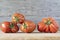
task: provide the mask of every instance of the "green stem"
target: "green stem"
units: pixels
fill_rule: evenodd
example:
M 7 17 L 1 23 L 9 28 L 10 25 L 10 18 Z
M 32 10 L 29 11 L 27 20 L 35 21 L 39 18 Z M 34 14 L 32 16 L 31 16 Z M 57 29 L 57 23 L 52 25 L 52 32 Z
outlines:
M 24 25 L 23 25 L 26 30 L 27 26 L 24 22 Z
M 14 24 L 12 22 L 10 25 L 10 28 L 13 28 L 14 26 Z
M 15 17 L 16 22 L 20 22 L 19 21 L 18 17 L 15 16 Z
M 51 23 L 51 21 L 49 20 L 44 24 L 50 25 Z

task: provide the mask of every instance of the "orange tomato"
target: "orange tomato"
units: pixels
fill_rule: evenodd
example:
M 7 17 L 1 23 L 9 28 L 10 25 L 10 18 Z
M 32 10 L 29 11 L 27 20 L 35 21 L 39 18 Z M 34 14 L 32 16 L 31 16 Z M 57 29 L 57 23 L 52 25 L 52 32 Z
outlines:
M 45 32 L 56 33 L 58 30 L 58 24 L 57 23 L 53 18 L 49 17 L 50 18 L 43 18 L 41 22 L 38 23 L 38 27 L 37 28 L 39 32 Z
M 23 23 L 25 19 L 23 14 L 17 13 L 16 13 L 12 15 L 12 22 L 17 24 L 18 23 L 22 24 Z
M 34 31 L 36 27 L 35 23 L 29 20 L 25 20 L 23 24 L 20 26 L 20 30 L 26 33 L 30 33 Z
M 1 26 L 1 30 L 5 33 L 12 33 L 10 32 L 14 33 L 18 32 L 19 28 L 17 25 L 11 22 L 6 21 L 4 22 L 3 22 Z

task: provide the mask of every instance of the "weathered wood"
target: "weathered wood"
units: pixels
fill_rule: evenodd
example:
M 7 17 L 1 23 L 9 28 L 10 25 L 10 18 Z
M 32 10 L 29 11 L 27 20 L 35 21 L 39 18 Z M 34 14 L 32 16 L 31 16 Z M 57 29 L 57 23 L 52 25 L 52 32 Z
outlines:
M 42 16 L 46 17 L 44 16 L 49 16 L 60 17 L 59 13 L 60 15 L 60 0 L 0 0 L 0 16 L 7 16 L 11 15 L 15 12 L 19 12 L 24 14 L 25 15 L 31 15 L 40 16 L 41 17 Z M 43 14 L 44 14 L 45 15 L 43 15 Z
M 37 33 L 39 32 L 33 33 L 19 33 L 21 32 L 17 33 L 4 33 L 0 32 L 0 40 L 60 40 L 60 32 L 56 33 Z

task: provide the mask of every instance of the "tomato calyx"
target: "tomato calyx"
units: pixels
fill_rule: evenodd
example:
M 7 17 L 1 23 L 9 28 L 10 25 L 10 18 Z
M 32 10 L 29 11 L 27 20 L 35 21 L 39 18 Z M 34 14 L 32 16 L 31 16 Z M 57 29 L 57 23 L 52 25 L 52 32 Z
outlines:
M 24 23 L 23 25 L 25 30 L 27 27 L 27 25 Z
M 45 21 L 45 24 L 50 25 L 51 23 L 50 19 L 49 21 L 48 19 L 46 23 Z
M 19 21 L 18 17 L 14 16 L 14 17 L 16 21 L 16 22 L 20 22 Z
M 14 26 L 14 24 L 12 22 L 10 25 L 10 28 L 13 28 Z

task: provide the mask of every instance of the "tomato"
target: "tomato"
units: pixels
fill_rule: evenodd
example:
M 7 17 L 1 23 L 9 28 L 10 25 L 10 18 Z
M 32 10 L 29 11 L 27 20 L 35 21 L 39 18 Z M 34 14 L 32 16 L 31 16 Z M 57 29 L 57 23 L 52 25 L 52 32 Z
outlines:
M 24 21 L 25 20 L 24 15 L 23 15 L 19 13 L 16 13 L 12 15 L 12 22 L 17 24 L 18 23 L 22 24 Z
M 37 28 L 39 32 L 45 32 L 56 33 L 58 30 L 58 25 L 56 21 L 54 21 L 56 20 L 51 17 L 47 17 L 49 18 L 43 18 L 41 22 L 38 23 L 38 27 Z
M 11 22 L 4 21 L 6 22 L 3 22 L 1 26 L 1 30 L 6 33 L 12 33 L 10 32 L 14 33 L 18 31 L 19 29 L 17 25 Z
M 36 27 L 35 23 L 29 20 L 25 20 L 23 24 L 20 26 L 20 30 L 26 33 L 30 33 L 34 31 Z

